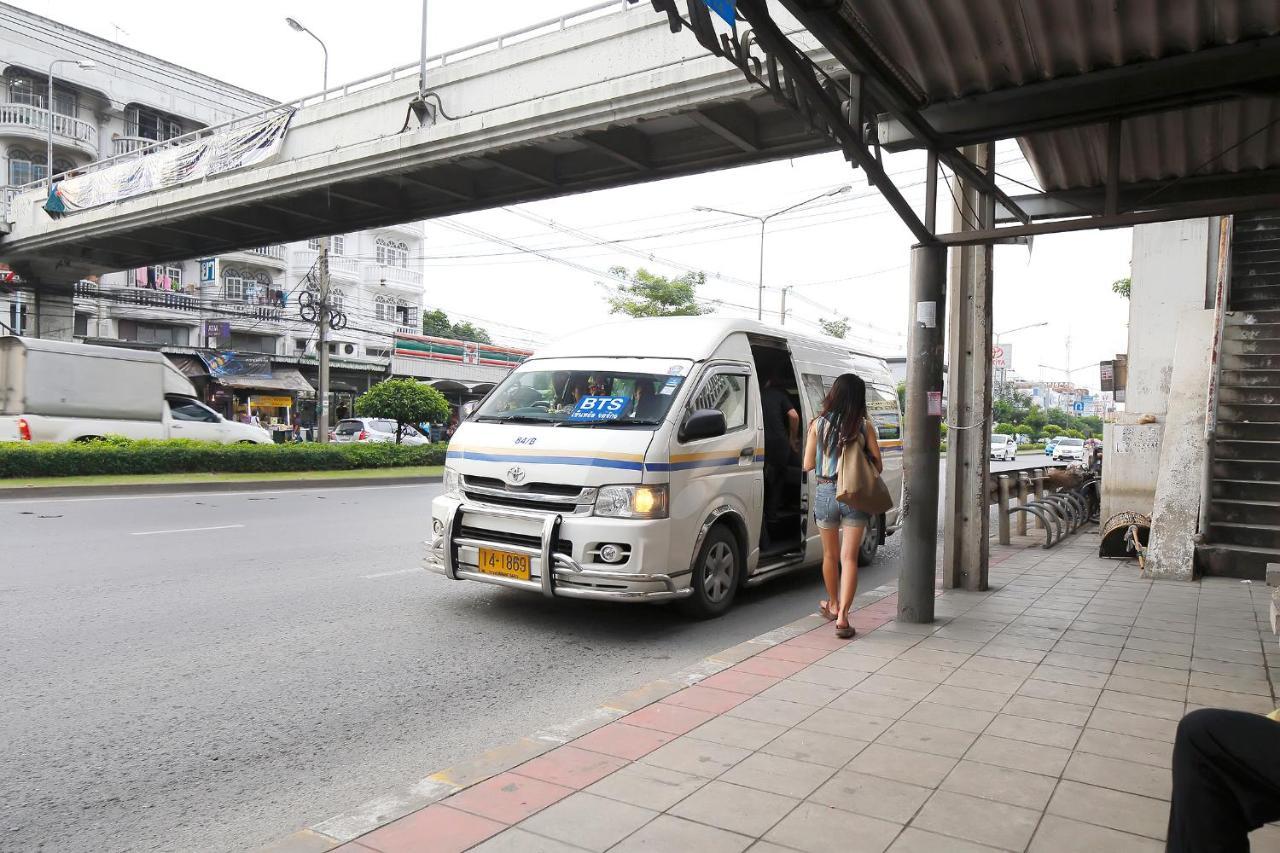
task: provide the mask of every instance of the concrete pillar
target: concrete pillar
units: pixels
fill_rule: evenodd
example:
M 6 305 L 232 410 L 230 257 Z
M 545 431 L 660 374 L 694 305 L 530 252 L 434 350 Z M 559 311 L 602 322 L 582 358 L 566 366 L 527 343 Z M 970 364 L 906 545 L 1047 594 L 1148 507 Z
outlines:
M 34 318 L 32 324 L 33 333 L 35 337 L 53 340 L 74 341 L 74 304 L 72 292 L 51 292 L 42 288 L 37 284 L 34 290 Z
M 1031 484 L 1029 479 L 1025 473 L 1018 473 L 1018 483 L 1019 505 L 1026 506 L 1031 502 Z M 1016 523 L 1017 535 L 1022 536 L 1026 536 L 1027 532 L 1027 513 L 1023 512 L 1018 514 Z
M 1011 490 L 1011 477 L 1007 474 L 999 474 L 998 479 L 998 497 L 997 501 L 999 542 L 1003 545 L 1011 544 L 1010 521 L 1009 516 Z
M 946 314 L 946 250 L 945 246 L 929 244 L 913 246 L 911 257 L 911 284 L 904 444 L 903 531 L 903 558 L 899 581 L 898 618 L 903 622 L 928 623 L 934 619 L 934 581 L 936 569 L 939 467 L 944 322 Z M 930 412 L 931 396 L 935 414 Z
M 965 246 L 952 251 L 948 306 L 949 426 L 944 501 L 943 587 L 986 590 L 990 555 L 989 464 L 989 425 L 987 415 L 991 407 L 992 291 L 992 249 L 988 246 Z M 983 197 L 969 182 L 956 180 L 955 194 L 960 204 L 953 208 L 953 230 L 966 231 L 992 226 Z M 986 163 L 990 145 L 963 148 L 962 154 L 977 163 Z

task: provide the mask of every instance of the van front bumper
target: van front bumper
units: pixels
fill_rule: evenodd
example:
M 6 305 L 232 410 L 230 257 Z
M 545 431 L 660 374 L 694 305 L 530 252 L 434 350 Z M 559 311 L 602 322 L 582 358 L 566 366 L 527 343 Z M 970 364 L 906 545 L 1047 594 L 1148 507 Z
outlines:
M 604 520 L 609 526 L 597 533 L 608 541 L 617 538 L 617 519 L 601 519 L 572 515 L 568 516 L 467 502 L 443 495 L 433 501 L 433 534 L 428 542 L 424 568 L 455 580 L 470 580 L 540 593 L 545 596 L 608 601 L 659 602 L 687 597 L 692 591 L 688 584 L 688 571 L 682 576 L 636 572 L 581 564 L 573 555 L 556 549 L 568 527 L 579 540 L 592 537 L 591 527 Z M 530 580 L 525 580 L 480 572 L 474 556 L 481 547 L 529 556 L 531 567 Z M 484 528 L 520 528 L 528 532 L 515 542 L 512 535 L 484 535 Z

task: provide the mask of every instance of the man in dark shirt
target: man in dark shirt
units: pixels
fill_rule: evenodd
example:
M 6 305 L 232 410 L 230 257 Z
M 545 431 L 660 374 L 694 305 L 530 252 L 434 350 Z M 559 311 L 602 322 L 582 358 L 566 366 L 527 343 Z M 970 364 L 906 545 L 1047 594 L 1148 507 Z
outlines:
M 787 470 L 793 450 L 798 452 L 800 417 L 782 384 L 780 377 L 774 372 L 767 376 L 761 396 L 765 437 L 764 497 L 765 504 L 766 540 L 768 522 L 777 518 L 784 504 Z

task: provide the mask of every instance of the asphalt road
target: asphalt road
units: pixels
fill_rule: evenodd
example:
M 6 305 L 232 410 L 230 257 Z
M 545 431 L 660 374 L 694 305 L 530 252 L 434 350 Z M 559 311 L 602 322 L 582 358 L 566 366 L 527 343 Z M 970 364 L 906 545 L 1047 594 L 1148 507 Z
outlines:
M 573 718 L 607 698 L 811 612 L 822 591 L 816 571 L 794 575 L 745 593 L 731 614 L 710 622 L 689 622 L 672 609 L 557 601 L 477 584 L 452 582 L 417 569 L 434 485 L 209 495 L 84 498 L 0 502 L 5 557 L 0 563 L 0 664 L 6 676 L 0 714 L 0 851 L 210 851 L 251 849 L 532 731 Z M 859 585 L 868 589 L 897 577 L 899 540 L 891 538 Z

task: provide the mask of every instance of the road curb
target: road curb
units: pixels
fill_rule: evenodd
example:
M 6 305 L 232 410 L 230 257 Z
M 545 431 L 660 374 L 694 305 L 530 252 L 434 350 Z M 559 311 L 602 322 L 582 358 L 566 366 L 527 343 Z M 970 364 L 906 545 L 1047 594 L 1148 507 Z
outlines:
M 657 679 L 599 704 L 585 714 L 485 752 L 461 764 L 433 773 L 407 788 L 373 799 L 346 813 L 336 815 L 263 847 L 260 853 L 323 853 L 388 823 L 513 768 L 733 666 L 770 648 L 827 624 L 816 612 L 709 656 L 664 678 Z M 886 584 L 856 596 L 854 610 L 861 610 L 896 592 L 896 584 Z
M 0 500 L 26 498 L 81 497 L 87 496 L 205 493 L 220 493 L 246 491 L 294 491 L 322 488 L 432 484 L 443 482 L 441 475 L 425 476 L 400 476 L 298 480 L 258 480 L 203 482 L 142 483 L 111 485 L 0 487 Z

